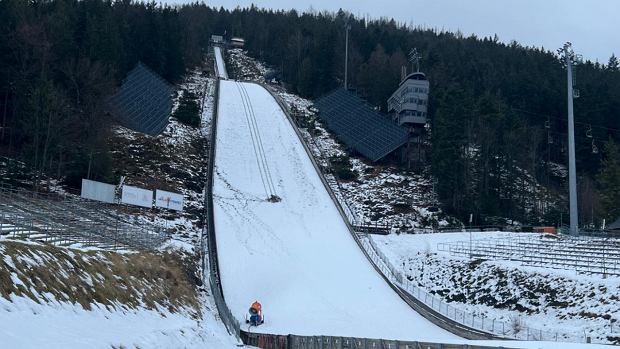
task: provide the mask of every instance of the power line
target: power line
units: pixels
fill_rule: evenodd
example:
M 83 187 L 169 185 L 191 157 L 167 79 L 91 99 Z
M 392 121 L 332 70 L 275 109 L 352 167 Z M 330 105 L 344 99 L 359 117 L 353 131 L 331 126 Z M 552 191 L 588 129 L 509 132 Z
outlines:
M 548 119 L 552 119 L 556 120 L 565 121 L 563 117 L 554 116 L 549 114 L 544 114 L 530 111 L 521 109 L 519 108 L 512 108 L 512 110 L 530 115 L 543 117 Z M 620 133 L 620 129 L 611 128 L 590 123 L 584 122 L 575 121 L 575 125 L 576 124 L 584 126 L 590 126 L 593 128 L 595 128 L 612 132 L 615 132 Z

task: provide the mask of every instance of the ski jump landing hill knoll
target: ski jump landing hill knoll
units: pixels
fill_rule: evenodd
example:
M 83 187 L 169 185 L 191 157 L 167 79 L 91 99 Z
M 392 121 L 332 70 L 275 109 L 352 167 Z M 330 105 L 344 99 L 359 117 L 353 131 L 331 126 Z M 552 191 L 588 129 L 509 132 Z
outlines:
M 219 98 L 214 125 L 216 137 L 213 147 L 212 198 L 213 222 L 216 239 L 217 262 L 222 292 L 232 315 L 243 325 L 249 305 L 257 299 L 262 303 L 266 321 L 257 331 L 268 334 L 315 336 L 340 336 L 473 344 L 439 327 L 417 313 L 396 293 L 375 269 L 359 247 L 329 194 L 287 116 L 269 91 L 256 83 L 229 81 L 221 51 L 217 47 L 214 51 L 219 82 Z M 518 347 L 570 348 L 566 343 L 555 343 L 551 346 L 538 343 Z M 499 346 L 502 342 L 493 341 L 484 344 Z M 503 342 L 515 348 L 516 342 Z

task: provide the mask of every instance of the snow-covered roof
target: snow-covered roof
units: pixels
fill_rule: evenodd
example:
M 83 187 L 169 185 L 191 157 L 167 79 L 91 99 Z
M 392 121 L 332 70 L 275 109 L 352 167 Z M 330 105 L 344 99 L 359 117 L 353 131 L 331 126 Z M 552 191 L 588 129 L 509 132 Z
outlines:
M 407 142 L 407 134 L 406 130 L 393 123 L 386 117 L 376 112 L 362 99 L 353 93 L 340 88 L 315 101 L 315 105 L 319 110 L 319 117 L 326 122 L 328 128 L 335 133 L 348 147 L 352 148 L 373 162 L 381 159 Z

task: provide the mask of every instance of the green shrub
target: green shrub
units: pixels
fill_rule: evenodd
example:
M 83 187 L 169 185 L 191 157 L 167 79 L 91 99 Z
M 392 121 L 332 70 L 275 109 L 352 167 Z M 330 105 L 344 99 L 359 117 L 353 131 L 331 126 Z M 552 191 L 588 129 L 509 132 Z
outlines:
M 345 155 L 341 156 L 333 156 L 329 159 L 334 173 L 336 177 L 342 180 L 346 181 L 355 179 L 358 175 L 351 169 L 351 165 L 349 157 Z
M 194 127 L 200 127 L 200 107 L 197 96 L 193 93 L 191 91 L 183 90 L 178 107 L 174 113 L 173 116 L 181 122 L 187 125 Z

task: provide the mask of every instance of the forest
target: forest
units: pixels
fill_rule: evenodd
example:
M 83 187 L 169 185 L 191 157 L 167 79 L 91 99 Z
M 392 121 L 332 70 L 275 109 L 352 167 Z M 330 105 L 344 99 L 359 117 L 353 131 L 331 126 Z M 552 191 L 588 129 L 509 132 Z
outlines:
M 69 185 L 77 185 L 92 161 L 94 179 L 105 179 L 110 176 L 106 140 L 112 121 L 106 111 L 106 100 L 137 61 L 141 61 L 172 83 L 178 82 L 188 70 L 199 64 L 208 51 L 210 34 L 244 37 L 249 53 L 279 71 L 286 88 L 311 100 L 342 85 L 344 70 L 345 23 L 349 25 L 349 85 L 373 105 L 384 110 L 387 98 L 399 83 L 401 66 L 408 65 L 407 54 L 414 47 L 422 54 L 421 69 L 430 80 L 431 155 L 430 170 L 436 181 L 435 187 L 445 211 L 463 220 L 474 213 L 476 225 L 494 223 L 502 216 L 530 224 L 557 224 L 560 214 L 567 212 L 566 179 L 561 173 L 567 158 L 566 133 L 566 71 L 553 48 L 525 47 L 514 41 L 507 43 L 495 37 L 477 37 L 402 24 L 389 19 L 356 18 L 349 13 L 276 11 L 255 8 L 217 9 L 198 2 L 176 7 L 125 0 L 44 0 L 34 1 L 6 0 L 0 3 L 0 155 L 18 158 L 29 164 L 37 174 L 63 178 Z M 575 100 L 577 159 L 581 222 L 597 224 L 620 217 L 620 160 L 616 143 L 620 136 L 620 73 L 618 59 L 612 55 L 606 63 L 587 61 L 576 68 L 576 81 L 581 97 Z M 559 201 L 554 207 L 546 204 L 553 200 Z M 543 188 L 532 188 L 538 182 Z

